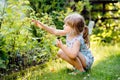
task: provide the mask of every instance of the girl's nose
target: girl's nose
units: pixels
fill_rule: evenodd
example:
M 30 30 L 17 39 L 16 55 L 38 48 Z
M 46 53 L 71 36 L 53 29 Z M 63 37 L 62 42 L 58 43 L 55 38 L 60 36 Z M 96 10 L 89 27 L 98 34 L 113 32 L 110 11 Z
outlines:
M 65 25 L 62 26 L 65 28 Z

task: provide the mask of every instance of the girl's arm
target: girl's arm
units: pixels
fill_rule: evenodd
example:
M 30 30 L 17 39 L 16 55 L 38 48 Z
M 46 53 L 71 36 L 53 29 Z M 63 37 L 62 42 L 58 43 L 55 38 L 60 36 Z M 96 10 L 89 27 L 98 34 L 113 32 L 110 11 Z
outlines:
M 33 21 L 36 25 L 37 26 L 40 28 L 41 28 L 52 34 L 57 35 L 63 36 L 66 35 L 67 31 L 63 30 L 60 30 L 50 27 L 47 26 L 38 21 L 34 20 Z
M 61 48 L 64 53 L 68 56 L 73 59 L 75 59 L 75 56 L 76 58 L 79 52 L 80 46 L 80 42 L 77 40 L 75 41 L 72 48 L 66 47 L 66 46 L 62 44 L 61 40 L 57 40 L 57 44 L 56 45 L 60 48 Z

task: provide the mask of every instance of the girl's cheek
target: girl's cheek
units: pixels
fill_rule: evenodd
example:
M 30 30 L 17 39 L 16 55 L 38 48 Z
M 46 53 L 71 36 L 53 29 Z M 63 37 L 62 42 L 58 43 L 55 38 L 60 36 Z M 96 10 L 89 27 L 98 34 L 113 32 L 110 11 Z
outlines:
M 69 28 L 65 27 L 65 30 L 69 31 Z
M 67 28 L 70 32 L 72 29 L 69 25 Z

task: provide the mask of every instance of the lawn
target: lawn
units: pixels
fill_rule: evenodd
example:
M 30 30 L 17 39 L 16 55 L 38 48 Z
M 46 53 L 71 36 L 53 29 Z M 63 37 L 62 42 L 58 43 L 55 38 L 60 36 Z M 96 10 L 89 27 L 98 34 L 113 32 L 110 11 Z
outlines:
M 45 66 L 36 66 L 20 72 L 14 73 L 8 76 L 4 77 L 4 79 L 2 80 L 120 80 L 120 44 L 118 45 L 108 45 L 102 46 L 92 43 L 91 49 L 93 53 L 94 57 L 95 55 L 95 60 L 93 65 L 90 71 L 84 74 L 71 75 L 69 74 L 70 72 L 70 68 L 71 70 L 72 66 L 60 59 L 54 60 L 56 61 L 51 61 L 45 64 L 43 65 Z

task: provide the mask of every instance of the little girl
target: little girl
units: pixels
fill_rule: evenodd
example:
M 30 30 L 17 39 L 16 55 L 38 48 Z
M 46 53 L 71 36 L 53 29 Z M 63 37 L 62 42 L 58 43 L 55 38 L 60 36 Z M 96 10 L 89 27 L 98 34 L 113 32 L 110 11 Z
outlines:
M 88 29 L 85 25 L 85 21 L 83 17 L 79 14 L 77 13 L 73 13 L 69 15 L 64 19 L 64 29 L 62 30 L 55 29 L 51 27 L 46 26 L 40 22 L 35 20 L 32 21 L 37 25 L 35 26 L 37 26 L 45 30 L 50 33 L 55 35 L 59 35 L 63 36 L 66 35 L 66 45 L 68 46 L 63 45 L 62 41 L 59 39 L 58 38 L 56 45 L 61 49 L 59 50 L 57 55 L 61 58 L 66 61 L 72 65 L 77 69 L 82 72 L 84 72 L 89 69 L 90 69 L 92 64 L 93 64 L 94 58 L 92 55 L 90 50 L 89 49 L 90 41 L 89 43 Z

